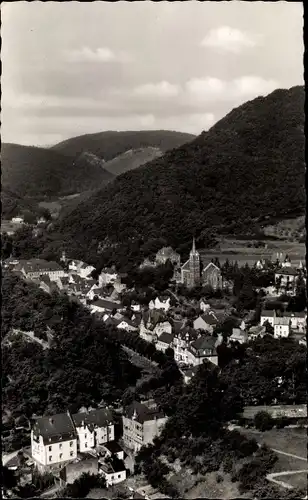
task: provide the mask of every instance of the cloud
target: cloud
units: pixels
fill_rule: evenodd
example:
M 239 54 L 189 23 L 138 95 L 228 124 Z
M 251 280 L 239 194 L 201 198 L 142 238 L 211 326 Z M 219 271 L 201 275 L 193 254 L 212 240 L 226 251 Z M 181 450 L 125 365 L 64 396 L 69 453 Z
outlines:
M 272 79 L 265 79 L 258 76 L 244 76 L 234 80 L 233 85 L 235 94 L 237 93 L 243 96 L 247 95 L 248 96 L 266 95 L 274 90 L 279 87 L 278 82 Z
M 102 63 L 108 63 L 118 61 L 124 62 L 129 60 L 128 54 L 122 52 L 117 54 L 108 47 L 101 47 L 94 50 L 88 47 L 84 47 L 76 50 L 65 51 L 64 54 L 67 61 L 77 63 L 87 62 Z
M 259 44 L 260 36 L 253 35 L 249 35 L 246 33 L 237 29 L 227 26 L 222 26 L 215 29 L 210 30 L 204 39 L 202 40 L 201 45 L 207 47 L 216 48 L 235 53 L 239 53 L 243 49 L 252 48 Z
M 259 96 L 263 96 L 268 94 L 279 87 L 279 83 L 272 79 L 265 79 L 259 76 L 249 75 L 247 76 L 243 76 L 229 81 L 211 77 L 199 78 L 193 78 L 186 82 L 186 89 L 188 98 L 190 102 L 210 102 L 214 99 L 217 101 L 234 101 L 234 103 L 243 102 L 248 99 Z
M 150 96 L 157 97 L 170 97 L 177 96 L 180 91 L 180 86 L 172 84 L 166 81 L 162 81 L 158 83 L 149 83 L 138 86 L 135 88 L 134 92 L 136 95 L 148 97 Z

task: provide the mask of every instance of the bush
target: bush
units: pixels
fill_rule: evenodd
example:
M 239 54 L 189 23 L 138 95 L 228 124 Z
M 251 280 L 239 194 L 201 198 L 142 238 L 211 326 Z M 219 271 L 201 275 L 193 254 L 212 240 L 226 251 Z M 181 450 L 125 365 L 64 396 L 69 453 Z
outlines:
M 272 429 L 274 425 L 274 421 L 272 417 L 268 412 L 264 411 L 260 411 L 255 415 L 254 420 L 255 428 L 263 432 L 264 431 Z

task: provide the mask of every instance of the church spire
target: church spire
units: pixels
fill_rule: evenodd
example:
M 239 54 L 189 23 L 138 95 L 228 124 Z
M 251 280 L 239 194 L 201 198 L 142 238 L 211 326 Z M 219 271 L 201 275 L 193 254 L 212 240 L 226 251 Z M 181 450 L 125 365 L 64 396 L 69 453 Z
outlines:
M 193 253 L 196 253 L 195 241 L 195 237 L 193 237 L 193 241 L 192 250 Z

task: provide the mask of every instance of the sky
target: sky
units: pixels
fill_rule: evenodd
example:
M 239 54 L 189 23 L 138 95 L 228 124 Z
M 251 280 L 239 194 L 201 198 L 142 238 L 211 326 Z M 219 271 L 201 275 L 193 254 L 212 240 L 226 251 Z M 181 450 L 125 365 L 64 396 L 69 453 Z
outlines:
M 2 141 L 33 145 L 50 145 L 74 136 L 108 130 L 134 130 L 165 129 L 199 134 L 210 127 L 235 107 L 258 96 L 268 94 L 277 88 L 287 88 L 303 84 L 303 7 L 301 2 L 253 2 L 245 1 L 219 2 L 200 2 L 194 0 L 186 2 L 114 2 L 3 2 L 1 6 L 2 22 Z

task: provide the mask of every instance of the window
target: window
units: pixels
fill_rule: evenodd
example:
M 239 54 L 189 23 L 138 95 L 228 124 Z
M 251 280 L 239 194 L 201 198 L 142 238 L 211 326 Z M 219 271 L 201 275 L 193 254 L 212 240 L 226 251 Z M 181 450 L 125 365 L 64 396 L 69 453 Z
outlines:
M 74 446 L 73 445 L 73 441 L 70 442 L 70 447 Z
M 85 443 L 85 448 L 87 448 L 87 443 Z
M 118 478 L 121 478 L 121 474 L 120 475 L 119 473 Z
M 62 443 L 59 444 L 59 449 L 62 449 Z
M 114 479 L 114 475 L 113 476 L 112 474 L 111 479 Z
M 84 436 L 85 440 L 87 438 L 87 434 L 85 434 Z
M 71 458 L 73 455 L 73 451 L 71 451 L 70 454 Z
M 49 461 L 52 461 L 52 456 L 49 456 Z
M 60 461 L 62 458 L 63 454 L 61 452 L 59 455 Z
M 52 451 L 52 446 L 49 446 L 49 451 Z

